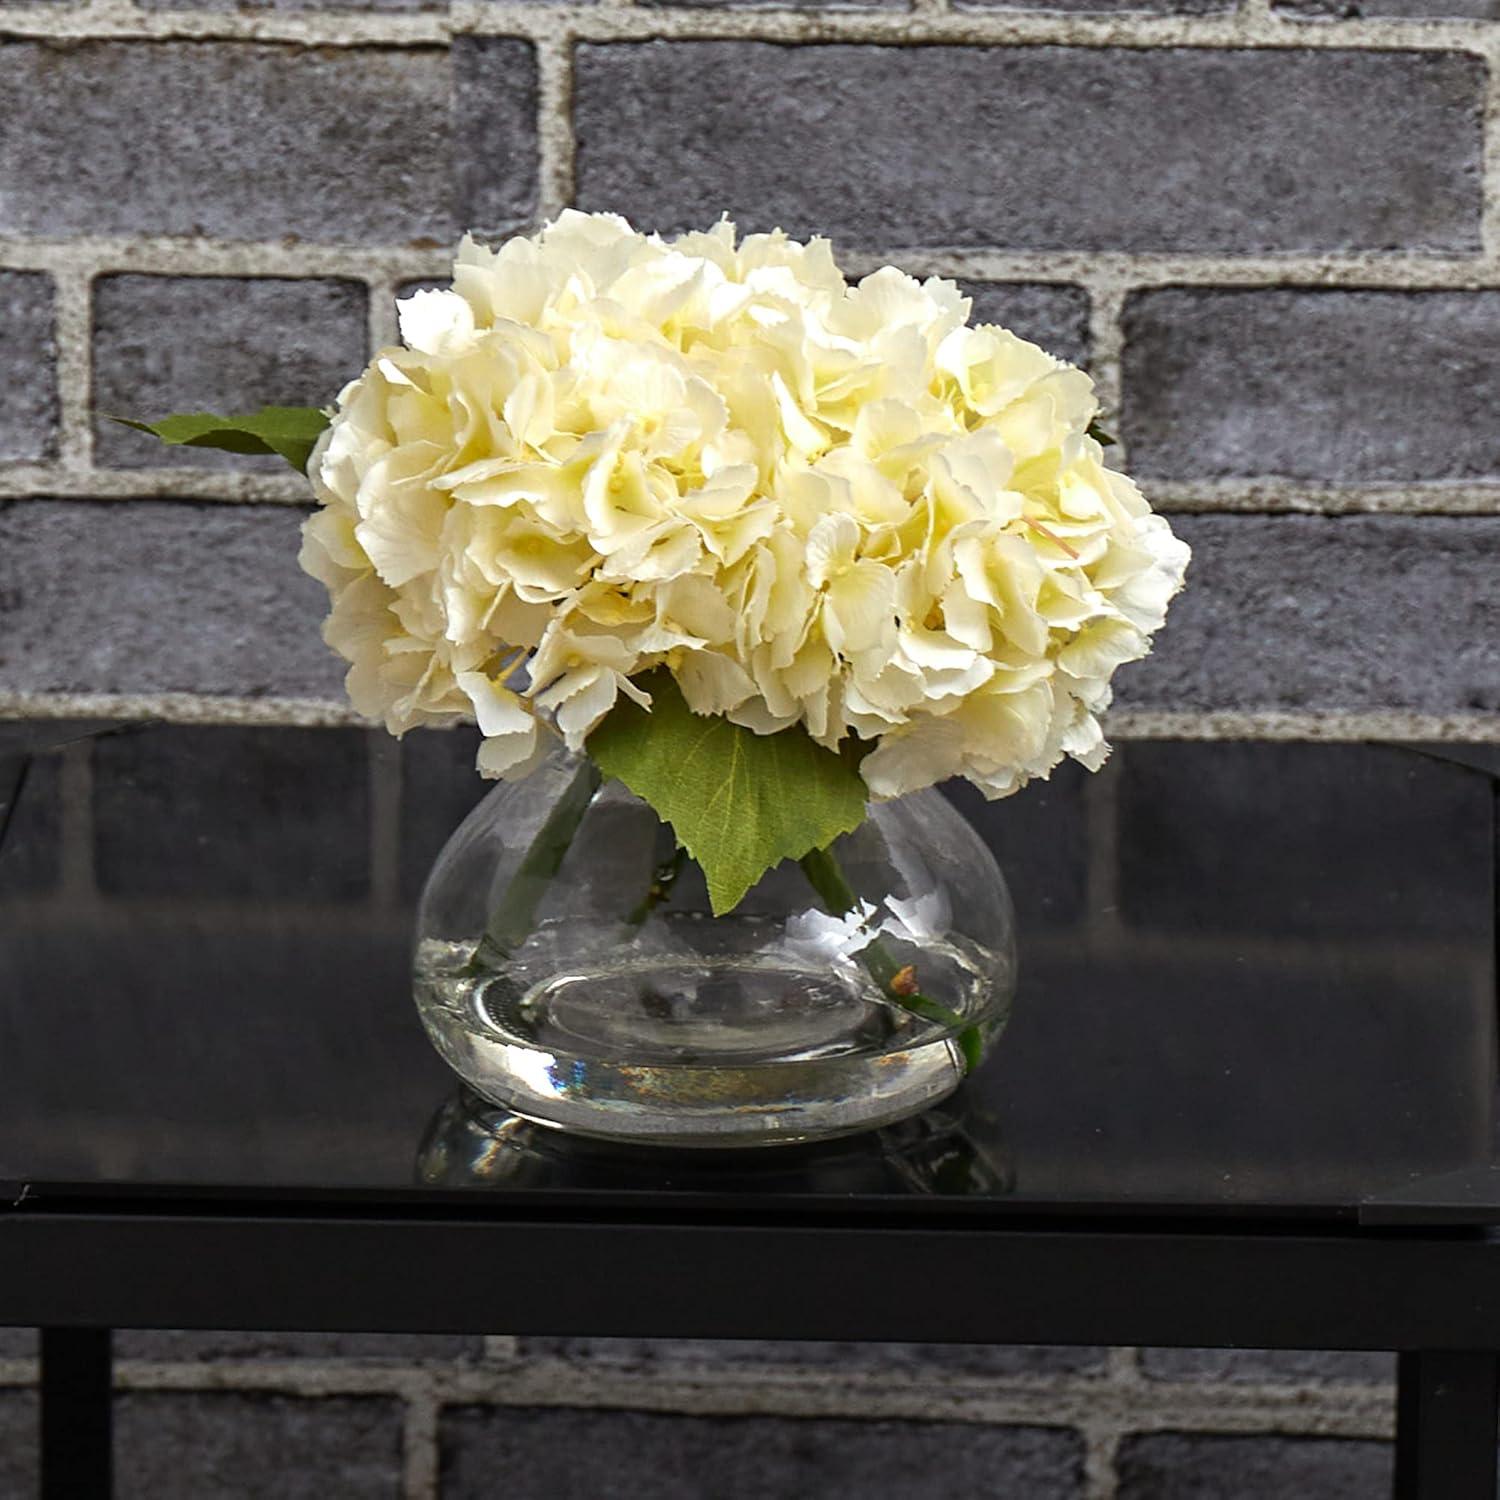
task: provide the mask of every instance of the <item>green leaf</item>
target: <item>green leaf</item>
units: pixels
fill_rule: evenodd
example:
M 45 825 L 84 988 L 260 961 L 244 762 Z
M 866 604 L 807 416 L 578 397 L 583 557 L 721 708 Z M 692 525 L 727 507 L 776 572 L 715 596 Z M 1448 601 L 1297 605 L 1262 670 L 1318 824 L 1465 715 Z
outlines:
M 729 913 L 768 869 L 787 858 L 798 858 L 857 828 L 865 817 L 866 788 L 856 768 L 839 755 L 817 745 L 800 725 L 764 737 L 720 717 L 692 713 L 670 673 L 662 669 L 639 680 L 654 702 L 650 712 L 624 699 L 591 734 L 587 749 L 605 775 L 618 780 L 652 806 L 704 871 L 714 915 Z
M 1088 436 L 1091 437 L 1103 447 L 1116 446 L 1118 440 L 1096 420 L 1091 422 L 1086 430 Z
M 153 424 L 115 416 L 111 420 L 155 436 L 166 444 L 205 447 L 246 454 L 275 454 L 303 473 L 319 435 L 329 424 L 329 418 L 321 409 L 296 407 L 264 407 L 254 413 L 227 417 L 205 412 L 175 414 Z

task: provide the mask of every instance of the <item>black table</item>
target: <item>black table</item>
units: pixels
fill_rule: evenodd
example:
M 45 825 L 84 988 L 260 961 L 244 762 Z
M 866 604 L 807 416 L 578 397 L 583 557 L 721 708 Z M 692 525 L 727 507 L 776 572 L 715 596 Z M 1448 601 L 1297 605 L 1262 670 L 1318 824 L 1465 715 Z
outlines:
M 402 758 L 362 732 L 17 726 L 0 735 L 0 1205 L 0 1324 L 42 1327 L 43 1488 L 50 1497 L 108 1493 L 110 1328 L 157 1327 L 1337 1348 L 1399 1350 L 1397 1494 L 1431 1500 L 1493 1498 L 1500 1343 L 1500 1178 L 1495 1160 L 1495 778 L 1483 754 L 1391 746 L 1132 745 L 1095 781 L 1065 777 L 1030 800 L 971 810 L 1004 855 L 1023 916 L 1023 986 L 998 1056 L 949 1105 L 907 1124 L 840 1143 L 746 1153 L 633 1151 L 568 1141 L 460 1094 L 419 1030 L 405 982 L 411 893 L 435 835 L 417 813 L 474 795 L 456 774 L 438 784 L 449 742 L 409 741 Z

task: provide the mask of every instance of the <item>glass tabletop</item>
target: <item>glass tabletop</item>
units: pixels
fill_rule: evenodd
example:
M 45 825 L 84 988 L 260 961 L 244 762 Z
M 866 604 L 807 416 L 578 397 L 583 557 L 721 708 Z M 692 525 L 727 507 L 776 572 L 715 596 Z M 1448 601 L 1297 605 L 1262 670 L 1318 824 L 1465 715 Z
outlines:
M 438 846 L 481 792 L 467 733 L 415 733 L 399 745 L 367 730 L 41 723 L 0 725 L 0 1203 L 41 1205 L 105 1199 L 143 1206 L 205 1198 L 260 1204 L 460 1205 L 477 1213 L 585 1206 L 640 1214 L 675 1204 L 710 1213 L 1251 1215 L 1464 1223 L 1500 1221 L 1500 1186 L 1491 1167 L 1495 1112 L 1495 756 L 1480 747 L 1132 741 L 1094 778 L 1068 769 L 1002 803 L 950 792 L 998 854 L 1019 908 L 1022 976 L 1013 1019 L 992 1060 L 950 1103 L 902 1126 L 821 1146 L 712 1153 L 610 1147 L 561 1137 L 465 1096 L 425 1040 L 410 997 L 408 941 L 415 895 Z

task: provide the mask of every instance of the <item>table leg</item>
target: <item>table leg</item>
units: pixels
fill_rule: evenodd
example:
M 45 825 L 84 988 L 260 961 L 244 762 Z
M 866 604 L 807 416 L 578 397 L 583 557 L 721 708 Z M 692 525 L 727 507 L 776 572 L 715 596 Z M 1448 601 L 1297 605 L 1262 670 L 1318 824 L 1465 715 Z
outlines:
M 1398 1361 L 1397 1436 L 1394 1494 L 1397 1500 L 1496 1500 L 1497 1413 L 1500 1409 L 1500 1356 L 1488 1352 L 1401 1352 Z
M 111 1333 L 107 1328 L 48 1328 L 41 1330 L 41 1392 L 40 1435 L 42 1500 L 109 1500 L 111 1490 Z

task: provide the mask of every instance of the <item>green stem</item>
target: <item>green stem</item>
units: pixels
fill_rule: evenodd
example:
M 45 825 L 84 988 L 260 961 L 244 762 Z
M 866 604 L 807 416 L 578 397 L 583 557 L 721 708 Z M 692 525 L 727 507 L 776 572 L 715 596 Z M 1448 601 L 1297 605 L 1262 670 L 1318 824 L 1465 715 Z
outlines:
M 982 1058 L 982 1040 L 976 1027 L 964 1027 L 961 1015 L 918 992 L 906 993 L 893 986 L 904 968 L 877 937 L 861 950 L 859 956 L 867 970 L 891 1002 L 922 1018 L 950 1027 L 958 1032 L 957 1041 L 965 1061 L 966 1071 L 973 1072 Z M 858 898 L 834 855 L 825 848 L 812 851 L 799 861 L 801 868 L 826 908 L 835 915 L 845 915 L 858 907 Z
M 647 891 L 635 908 L 626 917 L 627 924 L 641 927 L 655 908 L 669 898 L 676 881 L 687 861 L 687 850 L 679 844 L 671 856 L 657 865 L 653 871 L 652 879 Z
M 468 968 L 502 965 L 530 934 L 539 902 L 560 868 L 603 776 L 593 761 L 586 758 L 537 833 L 491 916 Z

